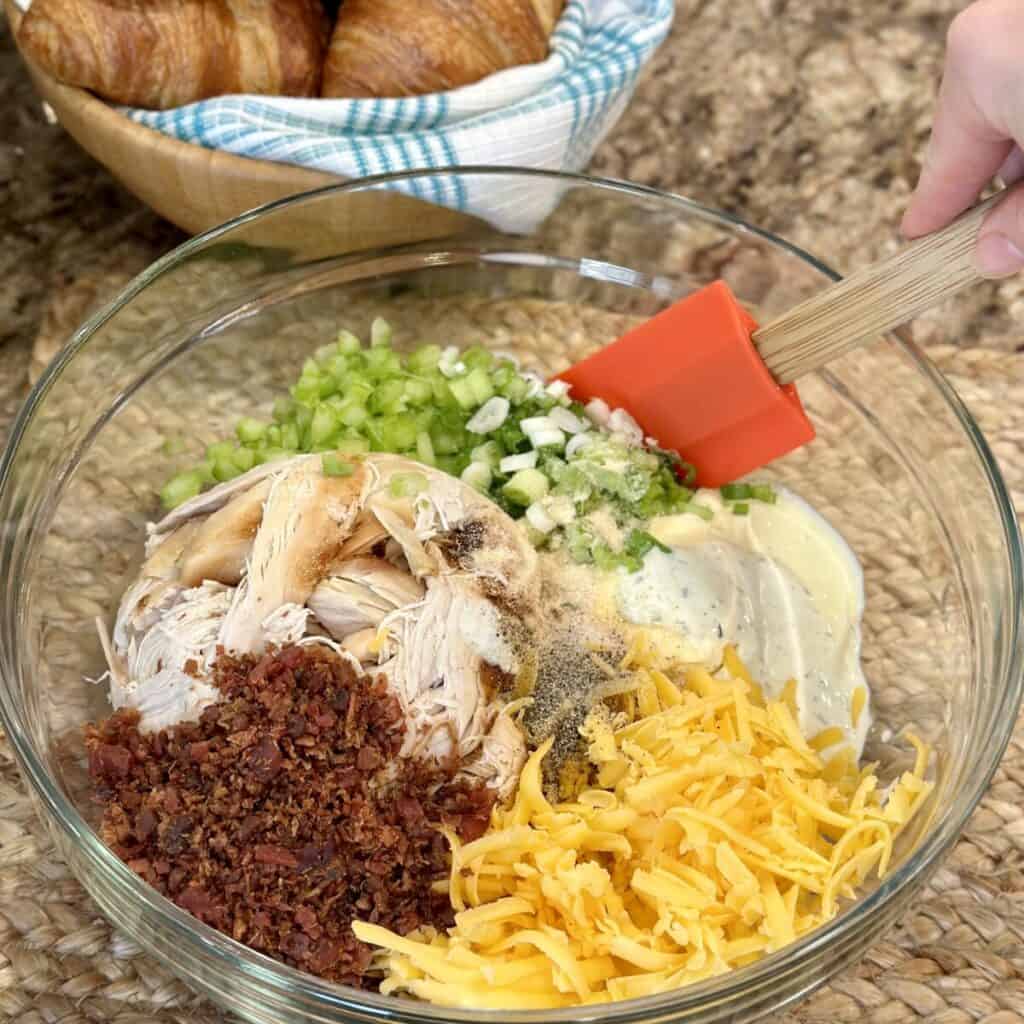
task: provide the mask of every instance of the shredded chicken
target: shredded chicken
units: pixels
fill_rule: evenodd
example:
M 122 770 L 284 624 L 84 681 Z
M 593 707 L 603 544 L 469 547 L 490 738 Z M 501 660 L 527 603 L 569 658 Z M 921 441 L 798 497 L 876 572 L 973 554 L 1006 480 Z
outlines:
M 521 530 L 496 505 L 453 477 L 398 456 L 373 454 L 352 462 L 351 476 L 326 476 L 319 457 L 302 456 L 260 467 L 183 505 L 150 530 L 147 557 L 137 581 L 125 592 L 111 637 L 105 640 L 114 706 L 138 709 L 143 729 L 152 730 L 196 718 L 218 695 L 207 675 L 220 649 L 235 655 L 259 654 L 269 646 L 297 642 L 324 643 L 359 660 L 368 671 L 382 675 L 401 703 L 408 725 L 403 755 L 441 759 L 457 752 L 468 773 L 507 794 L 526 756 L 523 734 L 503 709 L 505 699 L 486 682 L 494 674 L 514 680 L 529 650 L 541 585 L 537 555 Z M 413 474 L 421 476 L 425 485 L 409 497 L 393 481 Z

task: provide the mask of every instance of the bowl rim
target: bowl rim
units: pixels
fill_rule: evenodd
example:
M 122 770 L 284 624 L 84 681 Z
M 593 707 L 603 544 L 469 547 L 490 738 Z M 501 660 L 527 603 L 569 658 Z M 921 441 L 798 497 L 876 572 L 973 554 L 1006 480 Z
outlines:
M 191 949 L 198 960 L 214 960 L 218 969 L 243 972 L 250 980 L 283 996 L 302 997 L 310 1008 L 354 1014 L 364 1019 L 470 1023 L 486 1019 L 504 1024 L 595 1021 L 637 1024 L 658 1014 L 696 1012 L 713 1001 L 722 1005 L 765 984 L 782 967 L 790 968 L 841 938 L 936 866 L 937 860 L 955 841 L 984 794 L 1012 736 L 1024 688 L 1024 646 L 1019 642 L 1024 624 L 1024 546 L 1009 493 L 990 447 L 973 417 L 951 385 L 915 343 L 898 334 L 893 339 L 952 411 L 982 468 L 1002 526 L 1002 548 L 1008 560 L 1011 583 L 1010 635 L 1002 641 L 1009 652 L 1008 685 L 1002 693 L 1003 714 L 994 716 L 992 741 L 987 747 L 985 768 L 960 797 L 961 812 L 938 815 L 907 860 L 840 916 L 759 961 L 720 976 L 652 996 L 589 1007 L 546 1010 L 466 1010 L 398 999 L 325 982 L 248 948 L 198 920 L 156 892 L 116 858 L 47 773 L 4 688 L 0 688 L 0 720 L 6 730 L 24 778 L 60 829 L 111 881 L 123 887 L 161 923 L 163 930 Z M 443 168 L 378 175 L 310 190 L 260 206 L 190 239 L 150 265 L 80 327 L 35 384 L 15 418 L 0 462 L 0 496 L 6 490 L 15 456 L 30 421 L 54 381 L 100 327 L 164 273 L 220 237 L 272 213 L 329 195 L 365 191 L 424 177 L 505 177 L 538 180 L 646 199 L 760 239 L 798 258 L 832 281 L 841 279 L 837 272 L 801 248 L 736 216 L 671 192 L 612 179 L 557 171 L 481 165 Z

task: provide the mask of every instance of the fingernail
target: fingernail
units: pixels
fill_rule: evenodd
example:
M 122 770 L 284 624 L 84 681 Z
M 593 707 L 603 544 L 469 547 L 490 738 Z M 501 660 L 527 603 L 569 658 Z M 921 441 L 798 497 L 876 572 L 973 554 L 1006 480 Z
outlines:
M 1024 252 L 1014 241 L 1004 234 L 993 231 L 979 239 L 976 256 L 976 262 L 979 272 L 986 277 L 1003 277 L 1014 274 L 1024 269 Z

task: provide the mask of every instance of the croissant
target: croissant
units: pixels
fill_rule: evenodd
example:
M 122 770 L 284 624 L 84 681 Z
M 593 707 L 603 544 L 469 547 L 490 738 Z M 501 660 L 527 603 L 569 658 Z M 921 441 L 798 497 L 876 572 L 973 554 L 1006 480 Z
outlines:
M 34 0 L 17 30 L 18 41 L 26 56 L 63 83 L 89 89 L 112 102 L 161 110 L 217 95 L 233 93 L 302 96 L 318 95 L 324 50 L 331 28 L 319 0 Z
M 549 39 L 565 0 L 413 0 L 344 0 L 330 43 L 323 73 L 322 95 L 326 97 L 397 97 L 443 91 L 472 83 L 507 67 L 541 61 L 547 56 Z

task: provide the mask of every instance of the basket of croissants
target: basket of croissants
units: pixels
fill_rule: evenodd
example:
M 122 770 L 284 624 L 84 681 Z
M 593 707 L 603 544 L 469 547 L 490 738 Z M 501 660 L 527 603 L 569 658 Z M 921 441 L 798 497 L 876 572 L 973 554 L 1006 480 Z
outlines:
M 16 41 L 43 98 L 79 143 L 160 213 L 192 232 L 209 227 L 262 202 L 333 181 L 407 169 L 488 164 L 579 170 L 621 114 L 643 67 L 669 32 L 675 0 L 4 0 Z

